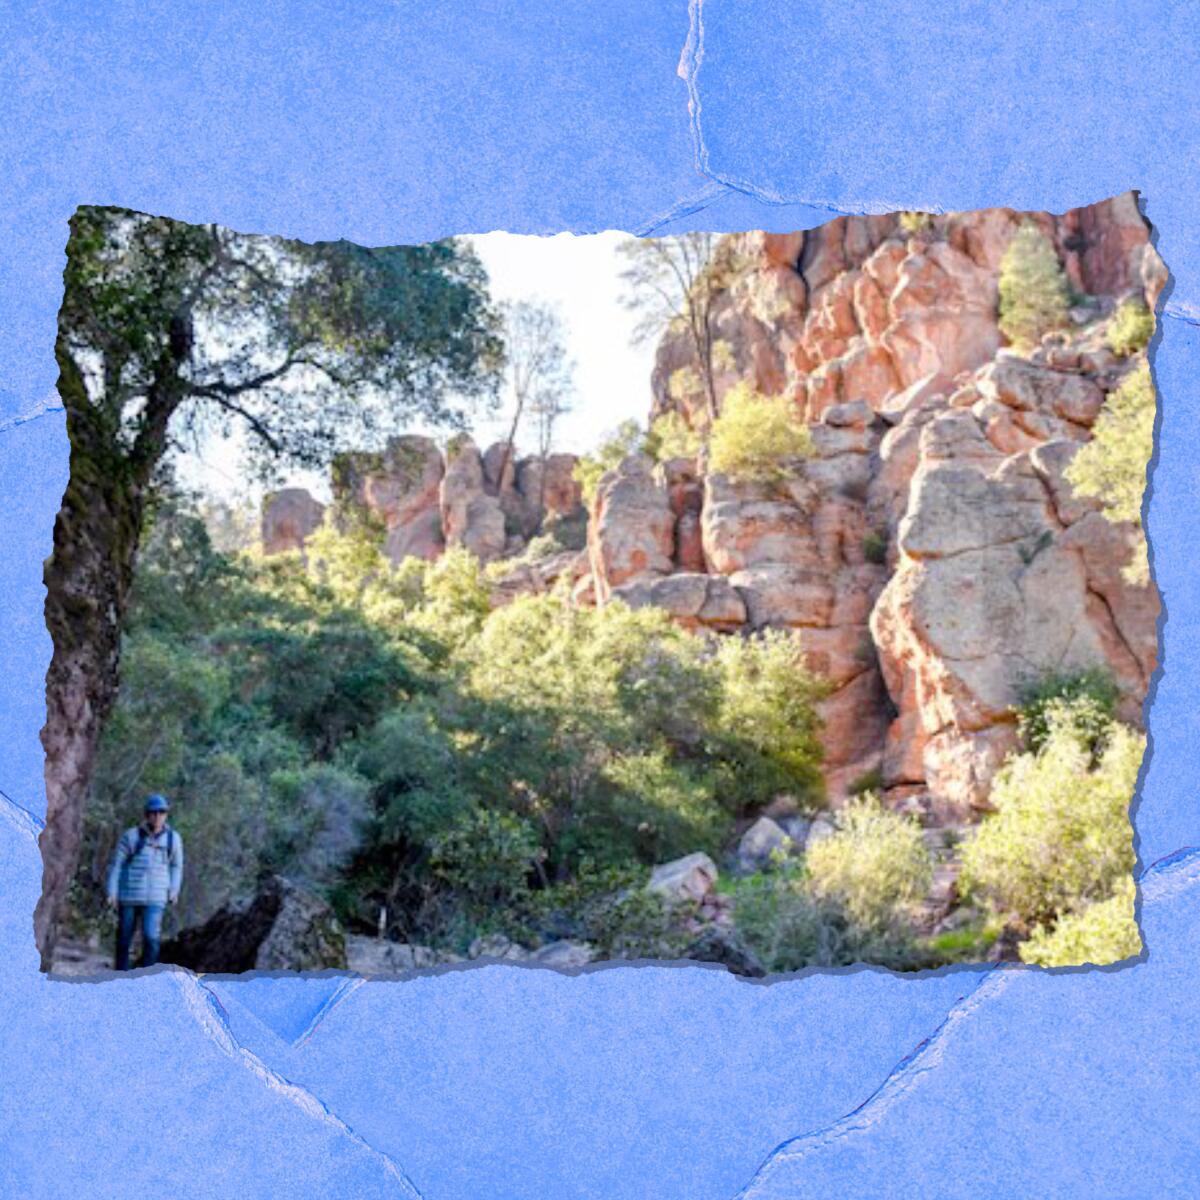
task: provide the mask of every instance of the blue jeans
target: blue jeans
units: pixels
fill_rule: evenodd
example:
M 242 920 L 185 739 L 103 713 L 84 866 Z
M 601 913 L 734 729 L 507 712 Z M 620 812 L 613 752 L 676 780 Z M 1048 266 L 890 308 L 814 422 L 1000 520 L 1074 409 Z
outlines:
M 136 926 L 140 920 L 142 933 L 142 955 L 139 966 L 149 966 L 157 963 L 160 949 L 162 921 L 165 905 L 160 903 L 143 905 L 121 904 L 119 910 L 116 962 L 116 971 L 130 970 L 130 951 Z

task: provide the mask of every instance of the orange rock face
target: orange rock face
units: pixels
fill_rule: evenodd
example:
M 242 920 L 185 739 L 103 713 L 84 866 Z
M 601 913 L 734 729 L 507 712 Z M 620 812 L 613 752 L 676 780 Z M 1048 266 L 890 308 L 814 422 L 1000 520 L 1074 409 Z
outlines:
M 922 810 L 954 823 L 985 808 L 993 774 L 1016 744 L 1015 707 L 1025 686 L 1046 672 L 1103 668 L 1121 688 L 1120 716 L 1136 724 L 1156 661 L 1157 591 L 1125 580 L 1136 530 L 1108 522 L 1094 501 L 1075 495 L 1064 473 L 1131 364 L 1105 345 L 1105 323 L 1120 299 L 1139 292 L 1152 308 L 1167 277 L 1131 194 L 1057 217 L 1000 210 L 935 216 L 911 233 L 894 217 L 847 217 L 797 235 L 736 234 L 746 266 L 714 305 L 716 328 L 728 351 L 713 381 L 718 397 L 742 380 L 764 393 L 791 395 L 811 428 L 815 449 L 774 488 L 667 469 L 652 504 L 642 476 L 622 524 L 608 499 L 593 521 L 591 558 L 599 602 L 634 578 L 637 602 L 659 603 L 687 625 L 698 626 L 696 606 L 722 576 L 745 605 L 745 628 L 782 627 L 797 630 L 809 664 L 833 687 L 823 706 L 826 780 L 834 803 L 857 781 L 876 773 L 901 803 L 923 795 Z M 999 269 L 1014 230 L 1031 218 L 1051 240 L 1074 287 L 1092 297 L 1072 313 L 1072 325 L 1026 355 L 1006 347 L 998 323 Z M 675 410 L 699 430 L 708 422 L 697 397 L 671 395 L 670 375 L 697 366 L 684 338 L 669 333 L 658 348 L 652 416 Z

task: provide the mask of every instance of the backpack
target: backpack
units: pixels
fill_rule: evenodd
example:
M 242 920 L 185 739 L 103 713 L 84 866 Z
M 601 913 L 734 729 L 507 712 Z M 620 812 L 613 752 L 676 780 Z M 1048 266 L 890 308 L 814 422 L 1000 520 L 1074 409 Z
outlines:
M 148 839 L 148 835 L 145 829 L 139 823 L 137 843 L 129 859 L 130 863 L 142 852 Z M 167 830 L 168 837 L 167 842 L 168 867 L 169 869 L 174 843 L 174 830 L 168 825 Z

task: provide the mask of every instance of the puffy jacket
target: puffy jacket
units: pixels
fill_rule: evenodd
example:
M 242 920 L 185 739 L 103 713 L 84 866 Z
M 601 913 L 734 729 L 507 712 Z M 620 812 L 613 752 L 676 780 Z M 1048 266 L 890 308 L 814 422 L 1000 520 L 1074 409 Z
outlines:
M 177 898 L 182 881 L 183 861 L 183 845 L 180 835 L 165 825 L 156 836 L 139 825 L 126 830 L 119 841 L 110 864 L 107 880 L 107 894 L 122 904 L 160 904 Z M 139 852 L 139 837 L 144 839 Z

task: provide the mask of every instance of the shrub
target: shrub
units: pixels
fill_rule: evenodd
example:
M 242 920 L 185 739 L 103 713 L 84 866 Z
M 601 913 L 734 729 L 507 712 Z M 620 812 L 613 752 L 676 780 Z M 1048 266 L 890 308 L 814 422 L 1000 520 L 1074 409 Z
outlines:
M 1119 305 L 1109 322 L 1105 338 L 1109 347 L 1116 355 L 1127 357 L 1147 347 L 1154 334 L 1155 317 L 1143 300 L 1135 297 L 1126 300 Z
M 1149 582 L 1147 549 L 1141 525 L 1141 512 L 1148 465 L 1153 453 L 1153 431 L 1156 404 L 1154 386 L 1144 356 L 1115 391 L 1108 396 L 1094 426 L 1092 439 L 1079 450 L 1066 469 L 1066 478 L 1080 495 L 1097 499 L 1106 518 L 1114 522 L 1132 522 L 1137 530 L 1133 559 L 1123 572 L 1129 582 L 1144 585 Z
M 1066 326 L 1071 300 L 1071 289 L 1052 243 L 1034 223 L 1026 222 L 1016 230 L 1002 258 L 999 282 L 999 328 L 1010 343 L 1020 349 L 1029 349 L 1038 343 L 1046 332 Z
M 1063 914 L 1051 928 L 1038 927 L 1029 939 L 1018 947 L 1022 962 L 1048 967 L 1108 964 L 1138 955 L 1142 944 L 1135 918 L 1135 889 L 1131 875 L 1119 880 L 1112 897 L 1088 905 L 1079 911 Z
M 702 437 L 690 427 L 678 412 L 671 411 L 657 418 L 653 423 L 646 444 L 647 452 L 658 461 L 694 456 L 702 445 Z
M 829 684 L 806 668 L 800 639 L 786 631 L 770 630 L 752 637 L 723 639 L 718 645 L 713 662 L 718 674 L 719 714 L 712 735 L 722 793 L 728 806 L 738 813 L 781 791 L 807 798 L 813 808 L 824 794 L 819 768 L 822 752 L 817 702 L 829 691 Z
M 928 230 L 932 224 L 932 215 L 928 213 L 919 211 L 902 211 L 897 218 L 902 231 L 911 236 Z
M 1144 737 L 1114 720 L 1099 740 L 1103 748 L 1098 760 L 1094 756 L 1092 701 L 1083 698 L 1052 701 L 1045 710 L 1049 729 L 1039 749 L 1011 755 L 996 777 L 990 799 L 996 811 L 985 818 L 964 847 L 960 890 L 978 894 L 998 916 L 1015 916 L 1027 926 L 1050 923 L 1060 914 L 1110 897 L 1135 864 L 1128 813 L 1144 751 Z
M 881 565 L 886 564 L 888 542 L 886 532 L 881 530 L 871 530 L 864 536 L 862 545 L 864 556 L 869 563 Z
M 744 381 L 726 393 L 720 413 L 713 425 L 710 438 L 710 469 L 737 479 L 765 483 L 777 483 L 786 476 L 791 460 L 811 454 L 813 446 L 810 432 L 798 415 L 794 404 L 784 396 L 766 397 L 754 391 Z
M 849 964 L 855 960 L 848 947 L 845 924 L 831 907 L 817 902 L 806 889 L 803 871 L 794 869 L 754 876 L 739 882 L 734 892 L 734 921 L 740 935 L 770 973 L 792 972 L 811 966 L 829 967 Z
M 805 859 L 811 893 L 817 898 L 835 903 L 861 932 L 884 939 L 903 934 L 916 907 L 928 892 L 932 879 L 932 861 L 917 820 L 886 810 L 874 795 L 869 793 L 848 803 L 838 814 L 836 832 L 810 846 Z
M 470 917 L 483 918 L 518 905 L 527 895 L 531 876 L 544 856 L 537 831 L 526 821 L 512 814 L 473 808 L 461 814 L 447 830 L 433 839 L 430 848 L 430 864 L 434 877 L 454 892 Z
M 1051 673 L 1024 689 L 1018 709 L 1018 726 L 1025 748 L 1036 753 L 1041 750 L 1049 738 L 1053 723 L 1069 723 L 1095 756 L 1101 751 L 1103 740 L 1111 730 L 1119 691 L 1111 675 L 1100 668 L 1074 673 Z
M 883 784 L 882 771 L 878 768 L 873 768 L 854 779 L 848 786 L 847 791 L 851 796 L 860 796 L 869 792 L 874 793 L 879 791 Z

